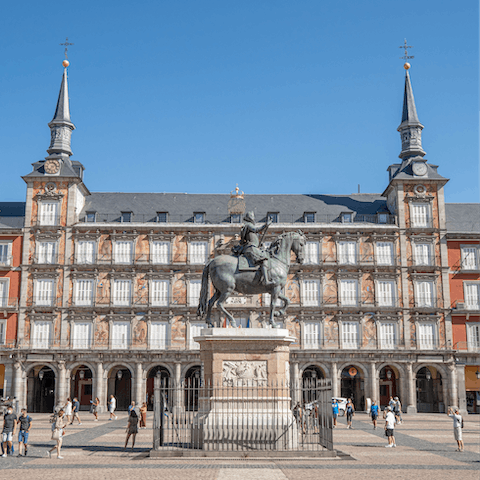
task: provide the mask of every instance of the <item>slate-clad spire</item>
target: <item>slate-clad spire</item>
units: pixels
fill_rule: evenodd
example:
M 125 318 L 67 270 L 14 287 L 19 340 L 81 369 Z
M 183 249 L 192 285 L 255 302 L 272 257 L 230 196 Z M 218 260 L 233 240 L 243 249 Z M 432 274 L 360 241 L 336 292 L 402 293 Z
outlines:
M 404 161 L 413 156 L 419 156 L 423 157 L 426 153 L 422 148 L 421 137 L 421 132 L 424 127 L 420 122 L 418 118 L 412 88 L 408 71 L 410 66 L 407 62 L 404 66 L 406 70 L 403 109 L 401 123 L 397 130 L 400 132 L 402 144 L 402 150 L 399 156 Z
M 57 104 L 54 116 L 52 120 L 48 125 L 51 131 L 51 142 L 47 151 L 49 154 L 49 158 L 60 158 L 58 157 L 68 158 L 72 155 L 71 146 L 71 133 L 75 128 L 74 124 L 70 121 L 70 116 L 68 92 L 67 69 L 65 66 Z

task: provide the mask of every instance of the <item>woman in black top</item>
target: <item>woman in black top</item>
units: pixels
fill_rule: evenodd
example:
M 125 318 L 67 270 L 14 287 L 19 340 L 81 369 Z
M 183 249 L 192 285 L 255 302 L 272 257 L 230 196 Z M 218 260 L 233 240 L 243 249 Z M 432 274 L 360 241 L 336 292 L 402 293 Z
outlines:
M 126 450 L 129 438 L 132 436 L 132 450 L 134 449 L 135 439 L 136 439 L 136 435 L 138 432 L 138 419 L 139 421 L 137 414 L 133 408 L 130 412 L 130 417 L 129 415 L 126 431 L 127 434 L 125 444 L 125 450 Z
M 353 404 L 351 399 L 349 398 L 346 406 L 347 424 L 347 428 L 352 429 L 352 419 L 354 415 L 355 411 Z

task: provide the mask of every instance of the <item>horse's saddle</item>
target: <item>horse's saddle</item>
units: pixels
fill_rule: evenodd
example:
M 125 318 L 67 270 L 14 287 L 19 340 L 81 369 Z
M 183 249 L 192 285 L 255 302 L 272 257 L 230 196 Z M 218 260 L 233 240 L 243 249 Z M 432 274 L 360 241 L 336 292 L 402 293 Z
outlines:
M 245 256 L 243 255 L 239 255 L 238 258 L 238 271 L 254 271 L 259 269 L 259 266 L 255 264 Z

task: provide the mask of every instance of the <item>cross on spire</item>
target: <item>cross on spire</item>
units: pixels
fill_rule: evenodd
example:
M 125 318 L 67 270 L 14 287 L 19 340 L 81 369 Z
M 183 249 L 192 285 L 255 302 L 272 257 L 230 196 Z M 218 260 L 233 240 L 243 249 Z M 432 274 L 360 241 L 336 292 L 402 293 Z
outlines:
M 74 45 L 73 43 L 69 43 L 68 41 L 68 37 L 66 37 L 66 42 L 59 44 L 65 46 L 65 52 L 64 50 L 65 58 L 66 59 L 68 59 L 68 46 Z
M 409 56 L 408 53 L 408 48 L 413 48 L 413 46 L 411 46 L 407 45 L 407 41 L 408 40 L 404 39 L 404 45 L 403 45 L 398 48 L 403 48 L 405 53 L 406 54 L 402 57 L 400 57 L 400 59 L 404 59 L 406 62 L 406 60 L 414 58 L 414 56 Z

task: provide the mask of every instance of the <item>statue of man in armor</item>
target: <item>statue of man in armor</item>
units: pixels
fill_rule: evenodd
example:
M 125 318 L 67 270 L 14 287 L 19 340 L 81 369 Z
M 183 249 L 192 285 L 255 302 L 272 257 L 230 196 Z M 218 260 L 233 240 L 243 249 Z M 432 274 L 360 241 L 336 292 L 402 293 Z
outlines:
M 270 224 L 272 223 L 270 219 L 264 225 L 256 226 L 254 212 L 247 212 L 244 218 L 244 225 L 241 230 L 241 236 L 240 245 L 242 248 L 242 253 L 255 265 L 261 264 L 261 271 L 264 285 L 268 286 L 275 282 L 270 281 L 268 273 L 268 261 L 269 257 L 267 252 L 264 249 L 260 248 L 260 240 L 257 234 L 267 229 Z

